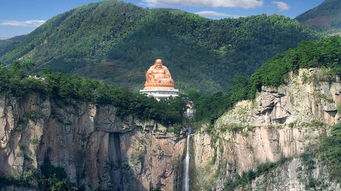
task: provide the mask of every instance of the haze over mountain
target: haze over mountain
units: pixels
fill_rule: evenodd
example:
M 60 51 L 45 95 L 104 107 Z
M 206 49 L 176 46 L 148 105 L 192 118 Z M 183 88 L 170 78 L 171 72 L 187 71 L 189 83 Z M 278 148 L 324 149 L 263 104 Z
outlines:
M 316 7 L 304 13 L 296 18 L 297 20 L 307 26 L 320 30 L 324 30 L 341 29 L 341 1 L 339 0 L 325 0 L 323 3 Z
M 9 64 L 18 59 L 31 60 L 40 67 L 50 66 L 55 71 L 98 79 L 136 90 L 142 88 L 145 78 L 144 73 L 156 58 L 161 58 L 170 70 L 176 82 L 177 88 L 189 90 L 194 89 L 207 92 L 226 89 L 229 85 L 233 76 L 238 74 L 249 75 L 265 61 L 273 56 L 290 48 L 296 47 L 297 43 L 303 40 L 317 39 L 316 33 L 295 21 L 283 16 L 275 15 L 271 16 L 261 15 L 235 19 L 210 20 L 187 12 L 169 9 L 147 9 L 121 2 L 109 1 L 82 6 L 54 17 L 28 35 L 15 39 L 0 41 L 0 62 Z

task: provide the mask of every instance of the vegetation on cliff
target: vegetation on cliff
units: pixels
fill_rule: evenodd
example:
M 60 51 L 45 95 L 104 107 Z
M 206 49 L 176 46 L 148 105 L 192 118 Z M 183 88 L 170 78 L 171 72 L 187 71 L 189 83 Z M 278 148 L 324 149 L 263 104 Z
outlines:
M 299 174 L 300 182 L 304 183 L 306 190 L 314 189 L 315 190 L 320 190 L 326 188 L 327 184 L 324 179 L 318 179 L 314 178 L 313 171 L 317 166 L 322 165 L 327 168 L 328 172 L 326 175 L 328 175 L 331 182 L 341 183 L 341 122 L 331 127 L 331 134 L 329 135 L 324 134 L 319 137 L 319 142 L 317 145 L 313 145 L 309 146 L 303 154 L 299 158 L 303 165 L 296 169 L 296 171 Z M 234 190 L 238 188 L 244 188 L 238 190 L 243 190 L 249 188 L 254 181 L 261 176 L 264 175 L 265 177 L 270 176 L 274 176 L 274 170 L 281 167 L 285 162 L 289 162 L 294 158 L 284 158 L 274 163 L 265 163 L 260 165 L 254 170 L 247 171 L 242 173 L 241 175 L 237 174 L 230 180 L 225 183 L 225 190 Z
M 331 180 L 333 180 L 339 183 L 341 183 L 341 123 L 339 123 L 331 127 L 331 135 L 329 136 L 323 136 L 321 139 L 321 143 L 319 149 L 319 153 L 321 156 L 322 163 L 327 166 Z
M 189 95 L 195 104 L 196 114 L 196 120 L 204 120 L 213 122 L 238 101 L 254 99 L 257 91 L 260 91 L 262 86 L 270 86 L 277 87 L 285 83 L 289 77 L 289 71 L 297 72 L 301 68 L 325 68 L 326 74 L 332 76 L 341 75 L 341 37 L 333 36 L 320 41 L 311 41 L 300 43 L 297 48 L 289 50 L 282 54 L 280 54 L 265 63 L 259 68 L 255 72 L 251 77 L 239 77 L 234 79 L 234 82 L 229 90 L 225 94 L 221 93 L 201 95 L 195 92 L 190 93 Z
M 61 191 L 59 190 L 71 191 L 82 190 L 75 187 L 74 183 L 71 183 L 64 169 L 60 167 L 55 167 L 51 165 L 49 161 L 45 161 L 43 165 L 40 167 L 40 171 L 34 168 L 29 169 L 23 173 L 22 177 L 18 179 L 11 177 L 4 177 L 0 176 L 0 189 L 5 188 L 9 186 L 13 186 L 24 190 L 35 189 L 33 190 L 52 191 Z
M 45 68 L 40 75 L 32 76 L 28 75 L 33 64 L 25 62 L 24 63 L 16 62 L 8 67 L 0 65 L 0 93 L 8 92 L 19 98 L 26 96 L 30 92 L 34 91 L 39 93 L 47 98 L 60 99 L 67 101 L 74 100 L 93 103 L 102 105 L 106 104 L 110 104 L 118 108 L 117 115 L 122 116 L 134 115 L 142 119 L 150 119 L 158 121 L 166 125 L 181 123 L 184 110 L 184 104 L 181 97 L 162 101 L 156 101 L 155 99 L 147 97 L 143 95 L 133 93 L 125 89 L 119 88 L 99 81 L 56 73 L 51 73 Z
M 197 15 L 178 10 L 162 9 L 145 9 L 134 5 L 116 1 L 104 1 L 99 3 L 94 3 L 77 8 L 52 18 L 33 32 L 14 44 L 7 40 L 2 47 L 0 42 L 0 62 L 10 64 L 17 59 L 31 60 L 39 66 L 51 66 L 54 71 L 103 80 L 107 82 L 137 90 L 142 88 L 145 77 L 144 73 L 156 58 L 162 58 L 174 77 L 178 89 L 186 91 L 192 89 L 204 92 L 227 90 L 231 82 L 231 77 L 237 74 L 249 75 L 266 60 L 271 58 L 276 54 L 297 46 L 300 41 L 319 38 L 314 31 L 287 17 L 276 15 L 269 16 L 261 15 L 234 19 L 210 20 Z
M 276 162 L 271 162 L 265 163 L 260 165 L 254 170 L 247 171 L 242 173 L 241 175 L 237 174 L 233 177 L 231 181 L 226 182 L 224 185 L 224 189 L 227 190 L 235 190 L 236 188 L 245 186 L 250 184 L 258 177 L 265 174 L 274 169 L 279 167 L 285 163 L 286 162 L 292 160 L 292 158 L 282 158 L 282 159 Z

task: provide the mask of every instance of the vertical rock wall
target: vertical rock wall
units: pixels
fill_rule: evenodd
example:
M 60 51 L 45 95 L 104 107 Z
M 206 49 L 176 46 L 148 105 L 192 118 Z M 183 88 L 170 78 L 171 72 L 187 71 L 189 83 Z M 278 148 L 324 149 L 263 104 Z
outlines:
M 295 191 L 314 191 L 318 190 L 325 191 L 341 191 L 341 185 L 334 182 L 330 181 L 328 175 L 327 170 L 324 166 L 320 165 L 319 161 L 315 160 L 312 164 L 307 165 L 303 159 L 299 158 L 295 158 L 288 161 L 278 167 L 274 169 L 270 170 L 264 174 L 258 177 L 253 181 L 249 184 L 235 189 L 237 191 L 246 191 L 244 190 L 253 191 L 265 190 L 278 191 L 286 191 L 290 190 Z
M 179 166 L 184 152 L 184 140 L 167 131 L 165 127 L 152 121 L 140 121 L 131 116 L 123 118 L 117 116 L 115 107 L 109 105 L 103 106 L 96 106 L 91 104 L 68 101 L 44 99 L 41 95 L 32 93 L 25 98 L 19 99 L 9 95 L 0 95 L 0 176 L 20 178 L 26 170 L 39 167 L 48 160 L 53 166 L 63 168 L 71 181 L 85 190 L 94 190 L 98 189 L 119 191 L 132 190 L 141 191 L 159 187 L 165 190 L 177 190 L 181 185 L 181 170 Z
M 318 143 L 317 139 L 321 134 L 329 132 L 327 127 L 341 121 L 341 116 L 337 109 L 341 107 L 341 84 L 338 80 L 332 79 L 327 79 L 321 70 L 315 69 L 301 69 L 298 74 L 290 74 L 290 79 L 288 83 L 277 88 L 264 87 L 254 101 L 242 101 L 236 104 L 234 108 L 226 113 L 216 121 L 214 127 L 205 127 L 195 134 L 193 138 L 192 181 L 192 188 L 195 190 L 224 190 L 224 183 L 237 173 L 240 173 L 254 169 L 260 164 L 267 162 L 275 162 L 282 158 L 297 156 L 303 153 L 308 145 Z M 210 128 L 214 129 L 210 131 L 205 131 Z
M 118 117 L 116 108 L 109 105 L 98 106 L 86 103 L 48 99 L 33 93 L 21 99 L 8 95 L 0 95 L 0 176 L 15 177 L 21 177 L 26 172 L 33 168 L 38 168 L 48 160 L 53 166 L 63 168 L 71 182 L 85 190 L 96 190 L 133 191 L 161 190 L 170 191 L 181 190 L 182 161 L 185 150 L 185 137 L 178 137 L 169 132 L 167 128 L 153 121 L 140 121 L 132 116 Z M 258 165 L 267 162 L 275 162 L 282 158 L 300 156 L 308 145 L 318 143 L 317 139 L 321 134 L 328 133 L 328 126 L 340 122 L 341 94 L 341 85 L 339 81 L 327 80 L 320 70 L 310 70 L 300 70 L 298 75 L 292 74 L 287 84 L 276 88 L 263 88 L 254 101 L 244 101 L 237 103 L 235 107 L 217 120 L 213 127 L 203 127 L 192 136 L 190 171 L 190 178 L 191 190 L 201 191 L 218 190 L 224 190 L 224 184 L 233 176 L 249 170 L 255 169 Z M 265 183 L 260 177 L 259 182 L 263 182 L 270 188 L 286 182 L 284 175 L 281 180 L 273 185 Z M 249 188 L 258 189 L 257 185 Z M 17 189 L 9 186 L 9 190 Z

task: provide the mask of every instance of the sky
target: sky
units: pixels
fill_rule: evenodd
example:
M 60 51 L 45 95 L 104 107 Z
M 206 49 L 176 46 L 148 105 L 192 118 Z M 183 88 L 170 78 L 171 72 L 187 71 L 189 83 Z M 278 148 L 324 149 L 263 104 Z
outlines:
M 324 1 L 322 0 L 122 0 L 122 1 L 132 3 L 142 7 L 151 8 L 174 8 L 183 10 L 201 15 L 201 16 L 213 19 L 219 19 L 229 17 L 237 18 L 238 17 L 262 14 L 281 14 L 293 18 L 318 5 Z M 9 38 L 21 35 L 28 34 L 46 21 L 54 16 L 79 6 L 93 2 L 99 2 L 102 0 L 0 0 L 0 40 Z

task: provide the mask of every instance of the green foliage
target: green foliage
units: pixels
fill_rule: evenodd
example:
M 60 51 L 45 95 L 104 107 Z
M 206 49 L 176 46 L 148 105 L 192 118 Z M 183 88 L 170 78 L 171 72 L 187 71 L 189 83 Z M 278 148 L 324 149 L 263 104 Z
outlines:
M 66 173 L 63 168 L 59 167 L 55 167 L 48 161 L 50 160 L 45 160 L 44 164 L 41 167 L 41 177 L 39 177 L 39 186 L 40 190 L 47 191 L 58 191 L 62 190 L 69 191 L 77 190 L 77 188 L 69 181 Z
M 152 98 L 149 98 L 143 95 L 133 93 L 125 89 L 118 88 L 107 84 L 103 82 L 55 73 L 53 74 L 47 72 L 46 74 L 33 76 L 29 76 L 25 70 L 30 70 L 25 67 L 31 64 L 17 62 L 8 67 L 0 66 L 0 92 L 9 92 L 17 97 L 22 98 L 32 91 L 40 93 L 41 95 L 55 99 L 60 99 L 65 101 L 74 100 L 86 102 L 92 102 L 101 105 L 106 104 L 110 104 L 118 108 L 117 115 L 122 116 L 133 115 L 137 116 L 141 119 L 152 119 L 160 122 L 165 125 L 178 124 L 182 123 L 183 114 L 185 107 L 182 97 L 173 98 L 168 100 L 158 101 Z M 36 120 L 42 117 L 42 113 L 38 111 L 30 111 L 25 114 L 24 118 L 27 119 Z
M 44 164 L 40 168 L 39 170 L 32 168 L 27 170 L 23 172 L 23 175 L 19 179 L 3 177 L 0 176 L 0 189 L 7 186 L 14 186 L 19 187 L 23 189 L 27 189 L 31 188 L 35 190 L 46 191 L 74 191 L 78 190 L 69 180 L 63 168 L 58 167 L 54 167 L 49 161 L 50 160 L 45 160 Z
M 33 138 L 31 141 L 32 144 L 39 144 L 39 139 L 37 138 Z
M 240 175 L 238 174 L 233 177 L 232 181 L 227 181 L 224 186 L 224 189 L 227 190 L 233 190 L 237 188 L 238 187 L 242 187 L 247 185 L 251 183 L 255 178 L 267 173 L 268 172 L 271 170 L 276 168 L 285 163 L 287 161 L 292 159 L 290 158 L 282 158 L 282 159 L 274 163 L 265 163 L 258 166 L 256 170 L 246 171 L 248 172 L 243 172 L 242 175 Z
M 313 188 L 314 190 L 318 189 L 319 186 L 321 186 L 321 181 L 314 178 L 313 174 L 314 172 L 313 171 L 316 167 L 316 150 L 315 146 L 311 145 L 310 146 L 306 148 L 304 153 L 301 156 L 301 160 L 303 164 L 302 166 L 304 167 L 304 171 L 302 171 L 303 168 L 301 167 L 297 169 L 299 175 L 300 177 L 303 172 L 307 178 L 304 182 L 306 188 Z
M 232 77 L 238 74 L 249 76 L 262 63 L 276 54 L 297 46 L 297 42 L 319 38 L 315 32 L 301 25 L 295 20 L 279 15 L 266 16 L 262 15 L 232 19 L 211 20 L 184 11 L 165 9 L 146 9 L 118 1 L 104 1 L 99 3 L 94 3 L 74 9 L 51 19 L 27 36 L 13 48 L 8 48 L 0 53 L 0 62 L 10 64 L 15 60 L 21 58 L 32 60 L 39 66 L 51 66 L 54 72 L 68 73 L 102 80 L 135 90 L 142 88 L 145 77 L 145 72 L 156 58 L 162 58 L 170 70 L 176 82 L 176 86 L 183 91 L 196 90 L 203 92 L 221 91 L 226 89 L 230 86 Z
M 301 68 L 328 68 L 329 73 L 335 80 L 335 75 L 341 75 L 341 37 L 334 36 L 325 39 L 318 42 L 312 41 L 300 43 L 296 49 L 291 49 L 282 54 L 276 56 L 258 68 L 252 76 L 248 78 L 246 77 L 238 77 L 234 78 L 232 86 L 229 89 L 226 94 L 218 93 L 209 95 L 207 94 L 201 95 L 196 92 L 190 92 L 189 97 L 195 102 L 196 115 L 195 117 L 197 121 L 204 120 L 212 123 L 220 116 L 237 102 L 241 100 L 247 100 L 254 99 L 256 94 L 261 88 L 263 86 L 268 86 L 277 87 L 285 83 L 288 78 L 288 73 L 291 71 L 296 72 Z
M 338 123 L 338 124 L 332 127 L 331 128 L 331 135 L 329 136 L 322 136 L 319 150 L 322 155 L 321 158 L 323 164 L 326 165 L 330 176 L 330 179 L 339 182 L 337 183 L 341 183 L 341 123 Z
M 25 63 L 15 62 L 9 67 L 5 67 L 2 65 L 0 65 L 0 92 L 6 91 L 10 90 L 13 94 L 14 95 L 18 97 L 22 97 L 26 95 L 29 91 L 35 91 L 39 92 L 44 93 L 46 88 L 45 84 L 38 80 L 32 77 L 29 77 L 25 71 L 28 68 L 24 68 L 29 64 Z
M 284 83 L 288 76 L 289 71 L 298 71 L 299 68 L 305 68 L 326 67 L 330 68 L 334 75 L 341 75 L 341 37 L 335 37 L 330 37 L 318 42 L 312 41 L 302 43 L 295 49 L 289 50 L 283 54 L 277 56 L 264 64 L 252 75 L 251 79 L 256 87 L 258 88 L 262 85 L 270 86 L 274 86 L 276 87 Z
M 34 121 L 38 121 L 36 120 L 43 118 L 44 116 L 42 112 L 38 110 L 32 110 L 34 111 L 30 111 L 24 114 L 24 119 L 29 119 Z
M 22 177 L 22 181 L 27 185 L 35 186 L 37 183 L 37 178 L 39 177 L 39 173 L 36 169 L 32 168 L 24 172 Z
M 302 81 L 303 83 L 307 83 L 309 78 L 308 77 L 306 72 L 305 71 L 302 75 Z

